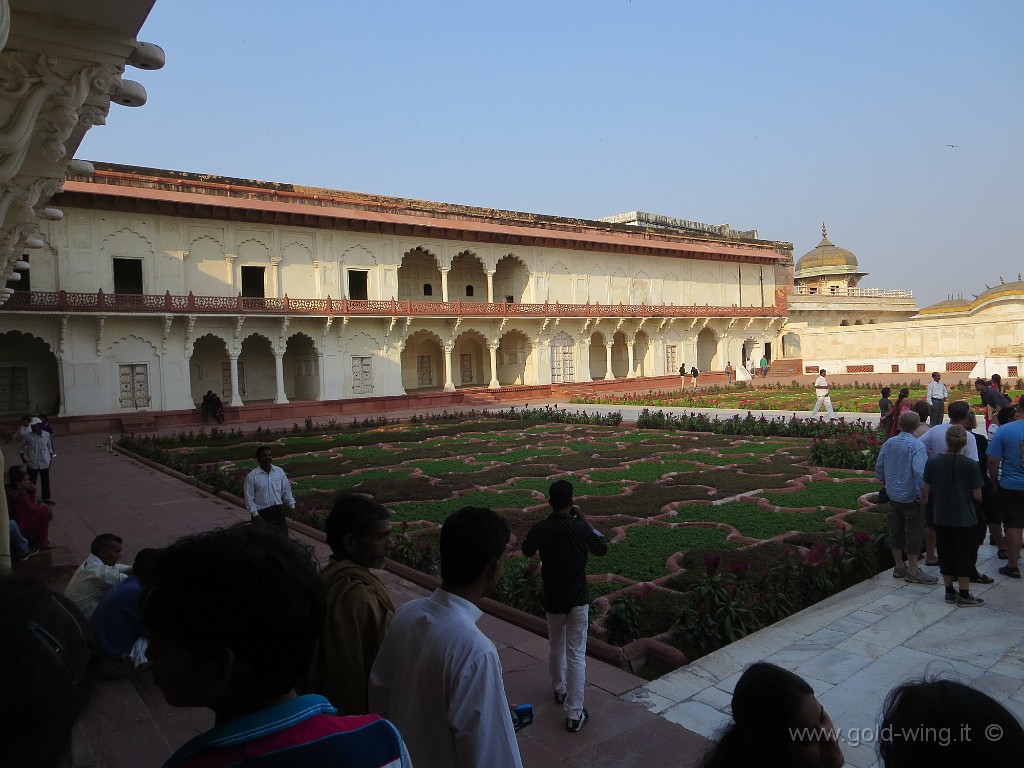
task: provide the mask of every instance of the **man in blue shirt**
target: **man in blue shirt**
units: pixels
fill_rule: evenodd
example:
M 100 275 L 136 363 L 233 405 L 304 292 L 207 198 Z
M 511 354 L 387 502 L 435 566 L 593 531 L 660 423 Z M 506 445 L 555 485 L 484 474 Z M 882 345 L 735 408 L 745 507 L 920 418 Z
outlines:
M 987 451 L 987 459 L 990 479 L 997 494 L 1002 513 L 1005 530 L 1005 546 L 1007 557 L 1007 565 L 1000 568 L 999 573 L 1014 578 L 1020 578 L 1019 561 L 1022 543 L 1022 530 L 1024 526 L 1024 422 L 1019 419 L 1002 425 L 992 438 Z
M 135 558 L 131 573 L 126 580 L 114 586 L 102 596 L 90 620 L 90 624 L 95 644 L 95 654 L 100 660 L 99 675 L 105 679 L 115 679 L 125 677 L 137 666 L 146 662 L 144 638 L 148 635 L 142 616 L 141 598 L 144 586 L 158 554 L 158 550 L 146 548 L 140 551 Z
M 917 412 L 909 411 L 899 415 L 900 433 L 886 441 L 883 445 L 876 463 L 876 478 L 884 484 L 891 506 L 889 530 L 890 545 L 895 565 L 892 577 L 914 584 L 937 584 L 937 578 L 924 572 L 917 566 L 925 520 L 925 508 L 920 503 L 927 452 L 923 443 L 912 435 L 921 423 Z M 907 566 L 902 565 L 902 552 L 907 555 Z

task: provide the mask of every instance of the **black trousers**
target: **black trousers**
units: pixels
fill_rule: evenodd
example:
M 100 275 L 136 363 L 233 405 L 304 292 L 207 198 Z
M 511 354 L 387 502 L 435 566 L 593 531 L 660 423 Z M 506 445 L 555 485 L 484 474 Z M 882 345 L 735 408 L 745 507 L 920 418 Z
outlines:
M 37 478 L 39 478 L 41 483 L 41 498 L 44 500 L 51 500 L 51 493 L 49 472 L 49 468 L 36 468 L 26 467 L 30 481 L 35 485 L 37 484 Z
M 943 424 L 944 410 L 944 400 L 937 398 L 931 398 L 930 417 L 930 426 L 937 426 Z

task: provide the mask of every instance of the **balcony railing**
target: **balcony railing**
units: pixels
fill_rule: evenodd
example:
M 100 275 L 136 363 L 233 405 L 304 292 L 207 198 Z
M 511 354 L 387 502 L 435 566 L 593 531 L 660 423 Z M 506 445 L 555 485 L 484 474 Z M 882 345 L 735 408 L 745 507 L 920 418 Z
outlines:
M 837 297 L 889 298 L 900 298 L 913 299 L 913 290 L 897 289 L 852 287 L 822 290 L 804 285 L 794 287 L 794 295 L 804 296 Z
M 144 295 L 60 292 L 14 292 L 0 310 L 67 313 L 138 313 L 194 315 L 211 314 L 252 315 L 358 316 L 485 317 L 626 317 L 633 318 L 656 317 L 784 317 L 787 311 L 782 307 L 720 306 L 632 305 L 546 303 L 541 304 L 466 302 L 459 301 L 439 302 L 396 300 L 313 299 L 230 297 L 184 295 Z

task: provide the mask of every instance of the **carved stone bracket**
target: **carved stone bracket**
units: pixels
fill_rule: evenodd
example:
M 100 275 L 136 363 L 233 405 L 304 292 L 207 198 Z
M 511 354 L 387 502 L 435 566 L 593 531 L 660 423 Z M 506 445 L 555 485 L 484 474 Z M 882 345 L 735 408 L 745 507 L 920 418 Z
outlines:
M 106 316 L 104 315 L 98 315 L 96 318 L 97 329 L 96 348 L 96 353 L 97 357 L 101 357 L 102 355 L 104 328 Z
M 174 315 L 167 314 L 163 318 L 163 328 L 161 344 L 163 354 L 166 355 L 168 351 L 168 342 L 174 319 Z
M 236 319 L 236 325 L 234 333 L 234 340 L 236 344 L 240 343 L 240 338 L 244 324 L 245 320 L 245 316 L 240 315 Z
M 124 69 L 108 64 L 86 66 L 70 73 L 59 71 L 58 61 L 54 58 L 27 51 L 6 51 L 0 54 L 0 101 L 15 102 L 11 118 L 0 130 L 0 181 L 8 182 L 18 174 L 36 137 L 42 137 L 40 148 L 43 158 L 52 163 L 62 162 L 68 152 L 64 144 L 80 122 L 88 126 L 104 123 L 112 94 L 122 88 L 121 74 Z
M 66 354 L 67 346 L 67 339 L 70 316 L 69 314 L 62 314 L 60 318 L 60 327 L 58 341 L 58 352 L 62 355 Z

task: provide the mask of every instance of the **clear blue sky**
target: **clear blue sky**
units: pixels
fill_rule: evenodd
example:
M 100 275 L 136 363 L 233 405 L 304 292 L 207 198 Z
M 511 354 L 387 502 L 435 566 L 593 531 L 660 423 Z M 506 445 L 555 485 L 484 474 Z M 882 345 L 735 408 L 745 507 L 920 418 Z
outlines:
M 1024 195 L 1024 3 L 1019 0 L 819 1 L 646 0 L 514 2 L 349 2 L 310 0 L 271 5 L 233 0 L 158 0 L 140 36 L 165 48 L 168 66 L 158 72 L 127 72 L 147 87 L 150 103 L 139 109 L 112 108 L 107 126 L 91 129 L 77 156 L 89 159 L 584 218 L 637 209 L 760 232 L 763 238 L 793 241 L 797 258 L 817 244 L 823 220 L 833 242 L 857 253 L 867 286 L 912 288 L 922 307 L 959 290 L 968 296 L 1024 270 L 1021 232 Z

